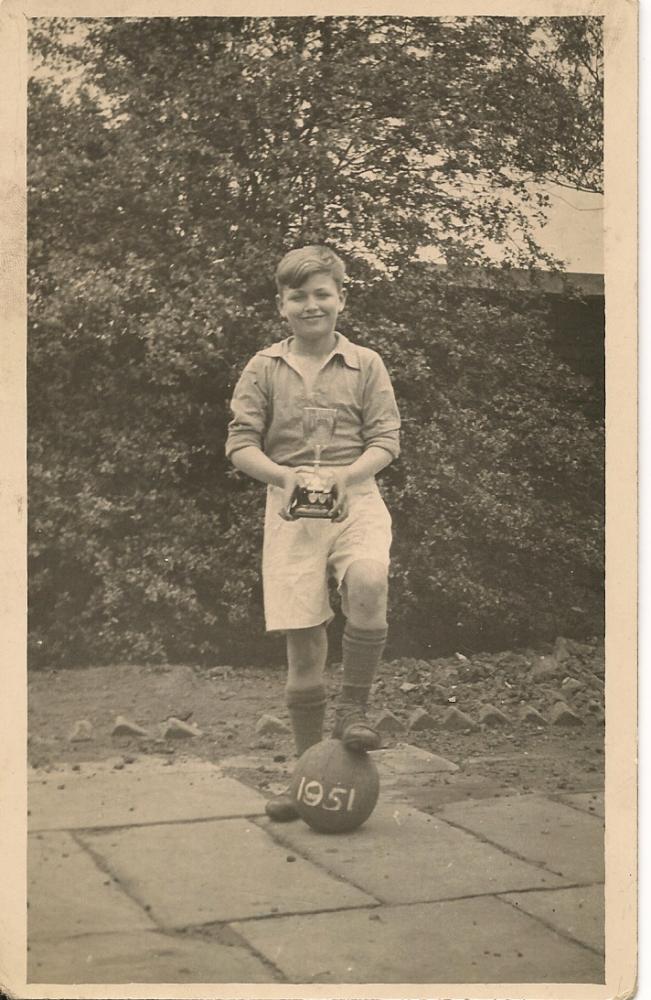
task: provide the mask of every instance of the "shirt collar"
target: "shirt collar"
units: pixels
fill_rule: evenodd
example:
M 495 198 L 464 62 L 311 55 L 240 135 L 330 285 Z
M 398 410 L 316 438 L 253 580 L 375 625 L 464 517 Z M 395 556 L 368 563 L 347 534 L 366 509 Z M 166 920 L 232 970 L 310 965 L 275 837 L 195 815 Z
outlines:
M 331 357 L 340 354 L 348 367 L 359 370 L 360 366 L 359 353 L 357 347 L 343 335 L 337 332 L 336 335 L 336 342 Z M 259 352 L 262 356 L 269 357 L 283 357 L 289 353 L 290 342 L 292 338 L 291 337 L 273 344 Z

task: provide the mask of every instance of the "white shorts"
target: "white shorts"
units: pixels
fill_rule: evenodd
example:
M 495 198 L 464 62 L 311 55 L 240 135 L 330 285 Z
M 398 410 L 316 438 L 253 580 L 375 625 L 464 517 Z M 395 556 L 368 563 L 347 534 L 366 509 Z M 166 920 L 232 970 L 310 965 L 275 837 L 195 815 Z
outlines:
M 312 627 L 331 620 L 334 616 L 329 598 L 328 577 L 334 577 L 340 590 L 346 571 L 352 562 L 362 559 L 378 561 L 388 569 L 391 543 L 391 517 L 376 483 L 374 479 L 349 488 L 349 514 L 343 522 L 335 523 L 324 519 L 308 518 L 286 521 L 278 515 L 282 505 L 282 489 L 268 485 L 262 562 L 265 618 L 267 631 L 280 631 Z M 345 614 L 345 591 L 342 596 Z

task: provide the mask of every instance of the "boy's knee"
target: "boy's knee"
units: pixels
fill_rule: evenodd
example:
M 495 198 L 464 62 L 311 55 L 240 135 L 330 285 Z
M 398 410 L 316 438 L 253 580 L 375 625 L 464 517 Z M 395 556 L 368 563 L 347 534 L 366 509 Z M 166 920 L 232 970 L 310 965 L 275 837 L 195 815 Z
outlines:
M 388 594 L 388 572 L 386 567 L 377 561 L 369 560 L 361 560 L 351 564 L 346 574 L 345 581 L 349 603 L 361 605 L 371 608 L 376 608 L 385 602 Z

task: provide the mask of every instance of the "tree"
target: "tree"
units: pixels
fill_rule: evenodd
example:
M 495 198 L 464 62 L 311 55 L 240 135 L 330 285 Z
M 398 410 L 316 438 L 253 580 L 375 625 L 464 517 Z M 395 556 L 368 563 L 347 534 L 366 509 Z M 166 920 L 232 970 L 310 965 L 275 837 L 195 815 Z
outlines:
M 127 221 L 151 204 L 167 211 L 154 231 L 163 234 L 192 219 L 194 236 L 219 251 L 236 249 L 251 238 L 257 247 L 259 231 L 277 233 L 277 245 L 314 236 L 399 266 L 422 246 L 435 245 L 448 265 L 469 260 L 480 263 L 486 238 L 505 243 L 505 259 L 525 265 L 541 262 L 540 252 L 527 240 L 532 210 L 545 204 L 525 188 L 525 181 L 545 179 L 597 191 L 601 174 L 602 91 L 600 18 L 335 18 L 224 18 L 126 19 L 91 21 L 78 46 L 59 45 L 60 57 L 84 67 L 79 96 L 92 86 L 103 99 L 106 130 L 121 134 L 120 161 L 135 171 L 130 184 L 142 197 L 120 207 Z M 505 239 L 506 233 L 521 240 L 517 248 Z
M 386 478 L 402 530 L 394 590 L 405 637 L 425 608 L 438 619 L 437 643 L 466 642 L 489 642 L 579 625 L 567 607 L 590 604 L 588 620 L 597 623 L 600 591 L 599 431 L 582 415 L 587 389 L 554 359 L 545 338 L 540 297 L 509 294 L 505 276 L 499 292 L 459 291 L 460 267 L 488 263 L 487 241 L 502 246 L 504 264 L 532 265 L 545 259 L 530 235 L 531 218 L 544 211 L 545 195 L 527 182 L 550 174 L 581 187 L 598 183 L 600 128 L 595 123 L 583 147 L 572 139 L 599 107 L 600 85 L 584 65 L 598 66 L 598 19 L 334 18 L 204 18 L 37 21 L 31 42 L 43 65 L 30 84 L 30 498 L 32 517 L 31 609 L 34 640 L 46 658 L 206 658 L 250 650 L 250 636 L 261 628 L 258 609 L 259 491 L 229 471 L 223 457 L 228 397 L 244 359 L 282 332 L 273 315 L 271 275 L 278 253 L 306 241 L 328 241 L 346 252 L 353 285 L 348 330 L 382 352 L 394 369 L 407 430 L 404 462 Z M 417 263 L 424 246 L 435 246 L 447 270 Z M 482 497 L 493 513 L 494 533 L 487 542 Z M 561 528 L 563 552 L 553 552 Z

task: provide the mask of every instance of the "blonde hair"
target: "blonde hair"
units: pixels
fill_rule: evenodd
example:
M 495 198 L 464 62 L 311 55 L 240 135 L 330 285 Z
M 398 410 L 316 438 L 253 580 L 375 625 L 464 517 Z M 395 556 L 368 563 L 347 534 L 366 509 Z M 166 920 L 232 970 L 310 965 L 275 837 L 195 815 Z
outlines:
M 332 277 L 340 291 L 346 276 L 345 265 L 338 255 L 327 247 L 320 245 L 311 245 L 290 251 L 281 259 L 277 267 L 275 276 L 276 284 L 279 294 L 285 288 L 297 288 L 309 277 L 314 273 L 325 272 Z

